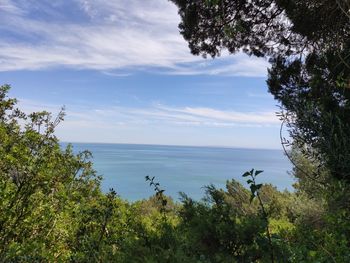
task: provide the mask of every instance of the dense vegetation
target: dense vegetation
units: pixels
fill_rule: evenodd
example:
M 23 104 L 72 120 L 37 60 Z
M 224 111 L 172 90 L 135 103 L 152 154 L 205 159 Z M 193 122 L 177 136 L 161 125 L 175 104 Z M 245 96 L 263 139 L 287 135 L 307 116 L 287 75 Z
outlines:
M 89 151 L 74 155 L 71 145 L 62 149 L 54 133 L 55 128 L 63 118 L 63 112 L 54 118 L 47 112 L 25 114 L 16 108 L 16 100 L 8 97 L 9 85 L 0 87 L 0 262 L 350 262 L 350 91 L 350 57 L 349 46 L 350 18 L 348 1 L 287 0 L 171 0 L 177 4 L 181 18 L 180 30 L 194 54 L 217 56 L 224 47 L 232 53 L 242 51 L 255 56 L 269 58 L 271 65 L 267 82 L 270 91 L 281 104 L 281 118 L 289 130 L 291 139 L 291 149 L 288 153 L 295 166 L 292 172 L 296 179 L 295 192 L 281 192 L 271 185 L 257 185 L 255 179 L 262 171 L 251 170 L 243 175 L 247 180 L 246 188 L 234 180 L 227 182 L 226 189 L 218 189 L 213 186 L 206 186 L 206 195 L 202 201 L 196 201 L 182 193 L 181 203 L 175 203 L 165 195 L 155 178 L 145 178 L 155 191 L 153 198 L 132 203 L 123 200 L 112 190 L 108 193 L 100 192 L 100 179 L 92 168 Z
M 294 146 L 300 150 L 304 156 L 311 161 L 319 164 L 319 170 L 309 176 L 318 177 L 326 169 L 331 179 L 350 182 L 350 121 L 350 2 L 346 0 L 202 0 L 197 1 L 189 0 L 170 0 L 178 6 L 181 19 L 180 32 L 188 43 L 193 54 L 216 57 L 225 49 L 231 53 L 242 52 L 258 57 L 264 57 L 270 61 L 271 65 L 268 74 L 267 84 L 270 92 L 281 105 L 281 119 L 289 130 Z M 290 144 L 285 140 L 282 144 Z
M 253 170 L 244 174 L 250 190 L 233 180 L 228 182 L 225 190 L 207 186 L 206 195 L 202 201 L 194 201 L 183 193 L 181 203 L 175 203 L 165 195 L 155 178 L 147 178 L 148 183 L 154 188 L 155 194 L 152 198 L 131 203 L 123 200 L 112 190 L 108 193 L 102 193 L 99 186 L 100 180 L 93 169 L 88 151 L 74 155 L 71 146 L 62 149 L 54 133 L 55 128 L 63 118 L 63 112 L 53 119 L 49 112 L 40 112 L 27 115 L 16 108 L 16 100 L 7 97 L 9 86 L 5 85 L 0 88 L 0 208 L 0 262 L 272 262 L 348 262 L 350 258 L 349 242 L 350 232 L 349 212 L 339 205 L 350 200 L 341 190 L 343 186 L 334 184 L 331 189 L 320 182 L 314 182 L 298 170 L 314 171 L 318 170 L 294 148 L 292 153 L 293 159 L 299 168 L 292 171 L 298 180 L 295 193 L 279 192 L 274 186 L 256 184 L 255 179 L 262 172 Z

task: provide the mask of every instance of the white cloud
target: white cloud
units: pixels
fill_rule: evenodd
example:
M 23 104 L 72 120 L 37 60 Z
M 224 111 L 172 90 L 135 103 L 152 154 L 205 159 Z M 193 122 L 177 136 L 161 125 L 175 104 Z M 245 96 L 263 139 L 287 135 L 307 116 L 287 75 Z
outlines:
M 0 0 L 0 10 L 3 10 L 1 11 L 6 12 L 12 14 L 17 14 L 17 15 L 22 13 L 21 9 L 16 6 L 11 0 Z
M 49 67 L 67 67 L 81 69 L 92 69 L 104 71 L 140 69 L 145 69 L 168 74 L 199 74 L 253 76 L 266 76 L 267 63 L 263 60 L 250 58 L 244 55 L 230 56 L 226 55 L 214 61 L 208 59 L 205 63 L 202 58 L 191 55 L 186 43 L 178 32 L 179 19 L 176 8 L 173 4 L 165 0 L 116 0 L 112 1 L 96 0 L 80 0 L 70 1 L 68 5 L 75 6 L 81 18 L 75 20 L 70 16 L 58 12 L 58 8 L 69 8 L 66 1 L 58 1 L 55 5 L 49 1 L 28 3 L 18 0 L 0 0 L 0 16 L 0 32 L 4 31 L 6 34 L 0 40 L 0 71 L 45 69 Z M 34 10 L 45 14 L 45 19 L 41 19 L 40 15 L 33 15 Z
M 90 105 L 67 105 L 65 121 L 57 129 L 57 134 L 61 140 L 73 142 L 143 143 L 156 144 L 229 146 L 260 148 L 279 148 L 278 132 L 279 122 L 273 111 L 249 112 L 244 112 L 203 107 L 173 107 L 157 104 L 142 108 L 117 106 L 99 107 L 94 108 Z M 27 113 L 45 109 L 57 114 L 62 105 L 48 104 L 37 101 L 19 99 L 20 107 Z
M 92 126 L 96 126 L 97 122 L 106 126 L 114 125 L 155 124 L 198 126 L 212 126 L 231 127 L 235 126 L 248 127 L 267 127 L 280 124 L 280 122 L 274 111 L 248 112 L 243 112 L 230 110 L 226 110 L 204 107 L 172 107 L 160 104 L 156 104 L 151 106 L 143 108 L 112 106 L 101 108 L 90 109 L 90 107 L 72 105 L 67 107 L 67 122 L 88 123 Z M 28 100 L 20 100 L 20 106 L 26 112 L 39 111 L 43 109 L 57 113 L 62 106 L 56 105 L 46 105 L 42 103 Z
M 249 112 L 227 111 L 210 108 L 200 107 L 194 108 L 196 107 L 187 107 L 178 109 L 176 108 L 164 108 L 162 108 L 166 110 L 172 112 L 178 112 L 183 113 L 190 116 L 195 116 L 206 119 L 211 120 L 215 123 L 223 122 L 237 124 L 242 124 L 240 123 L 249 124 L 260 124 L 267 125 L 279 123 L 279 121 L 274 112 Z

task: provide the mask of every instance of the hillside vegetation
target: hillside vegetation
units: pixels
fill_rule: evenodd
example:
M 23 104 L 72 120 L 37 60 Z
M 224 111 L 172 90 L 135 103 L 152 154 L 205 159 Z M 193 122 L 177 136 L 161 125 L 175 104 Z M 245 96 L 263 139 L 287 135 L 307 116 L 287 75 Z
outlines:
M 292 171 L 297 180 L 294 193 L 281 192 L 271 185 L 256 185 L 254 179 L 261 171 L 250 171 L 244 174 L 248 184 L 244 187 L 234 180 L 227 182 L 226 189 L 218 189 L 213 186 L 206 186 L 206 194 L 202 201 L 194 201 L 183 193 L 181 203 L 174 203 L 165 193 L 155 178 L 146 178 L 145 187 L 153 187 L 156 193 L 152 198 L 131 203 L 122 199 L 112 190 L 108 193 L 103 193 L 100 188 L 101 179 L 92 168 L 90 152 L 74 154 L 71 146 L 62 149 L 53 132 L 64 116 L 62 112 L 55 118 L 48 112 L 26 114 L 16 108 L 16 100 L 8 97 L 9 85 L 3 85 L 0 90 L 0 262 L 272 262 L 350 262 L 350 225 L 348 205 L 350 200 L 347 184 L 339 180 L 333 181 L 325 169 L 318 180 L 305 176 L 305 172 L 311 173 L 319 168 L 305 159 L 298 149 L 294 148 L 291 155 L 298 168 Z

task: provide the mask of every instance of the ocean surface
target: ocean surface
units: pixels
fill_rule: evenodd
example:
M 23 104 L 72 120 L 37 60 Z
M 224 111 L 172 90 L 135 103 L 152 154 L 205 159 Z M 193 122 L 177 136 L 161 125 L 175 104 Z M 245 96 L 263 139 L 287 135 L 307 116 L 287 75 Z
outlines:
M 179 192 L 183 192 L 197 200 L 202 199 L 204 192 L 203 186 L 211 184 L 223 189 L 227 180 L 234 179 L 248 186 L 242 176 L 244 172 L 253 168 L 265 171 L 259 175 L 259 182 L 271 183 L 281 190 L 287 189 L 292 190 L 293 179 L 288 173 L 293 166 L 281 150 L 244 149 L 234 148 L 199 147 L 119 144 L 73 143 L 74 151 L 90 150 L 93 155 L 94 167 L 99 175 L 103 175 L 102 190 L 106 192 L 112 187 L 122 198 L 132 201 L 149 197 L 154 194 L 153 190 L 145 180 L 145 176 L 155 177 L 165 191 L 165 194 L 172 196 L 175 200 L 179 199 Z

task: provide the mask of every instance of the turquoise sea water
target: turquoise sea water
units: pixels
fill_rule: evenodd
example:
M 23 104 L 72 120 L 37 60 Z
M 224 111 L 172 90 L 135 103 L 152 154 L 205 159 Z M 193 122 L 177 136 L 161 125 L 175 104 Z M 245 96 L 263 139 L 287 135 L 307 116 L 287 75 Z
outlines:
M 102 188 L 104 192 L 113 187 L 121 197 L 132 201 L 149 197 L 154 193 L 145 180 L 145 175 L 155 176 L 167 195 L 172 196 L 176 201 L 179 197 L 178 192 L 182 191 L 194 199 L 202 199 L 204 191 L 203 186 L 213 184 L 219 187 L 224 187 L 226 181 L 233 178 L 241 182 L 246 186 L 245 180 L 241 176 L 244 172 L 253 168 L 265 171 L 260 175 L 260 182 L 272 183 L 281 190 L 287 189 L 292 190 L 293 179 L 286 172 L 291 170 L 291 164 L 281 150 L 272 150 L 202 147 L 172 146 L 146 145 L 120 144 L 105 144 L 73 143 L 75 151 L 87 150 L 92 151 L 94 166 L 99 175 L 103 175 Z

